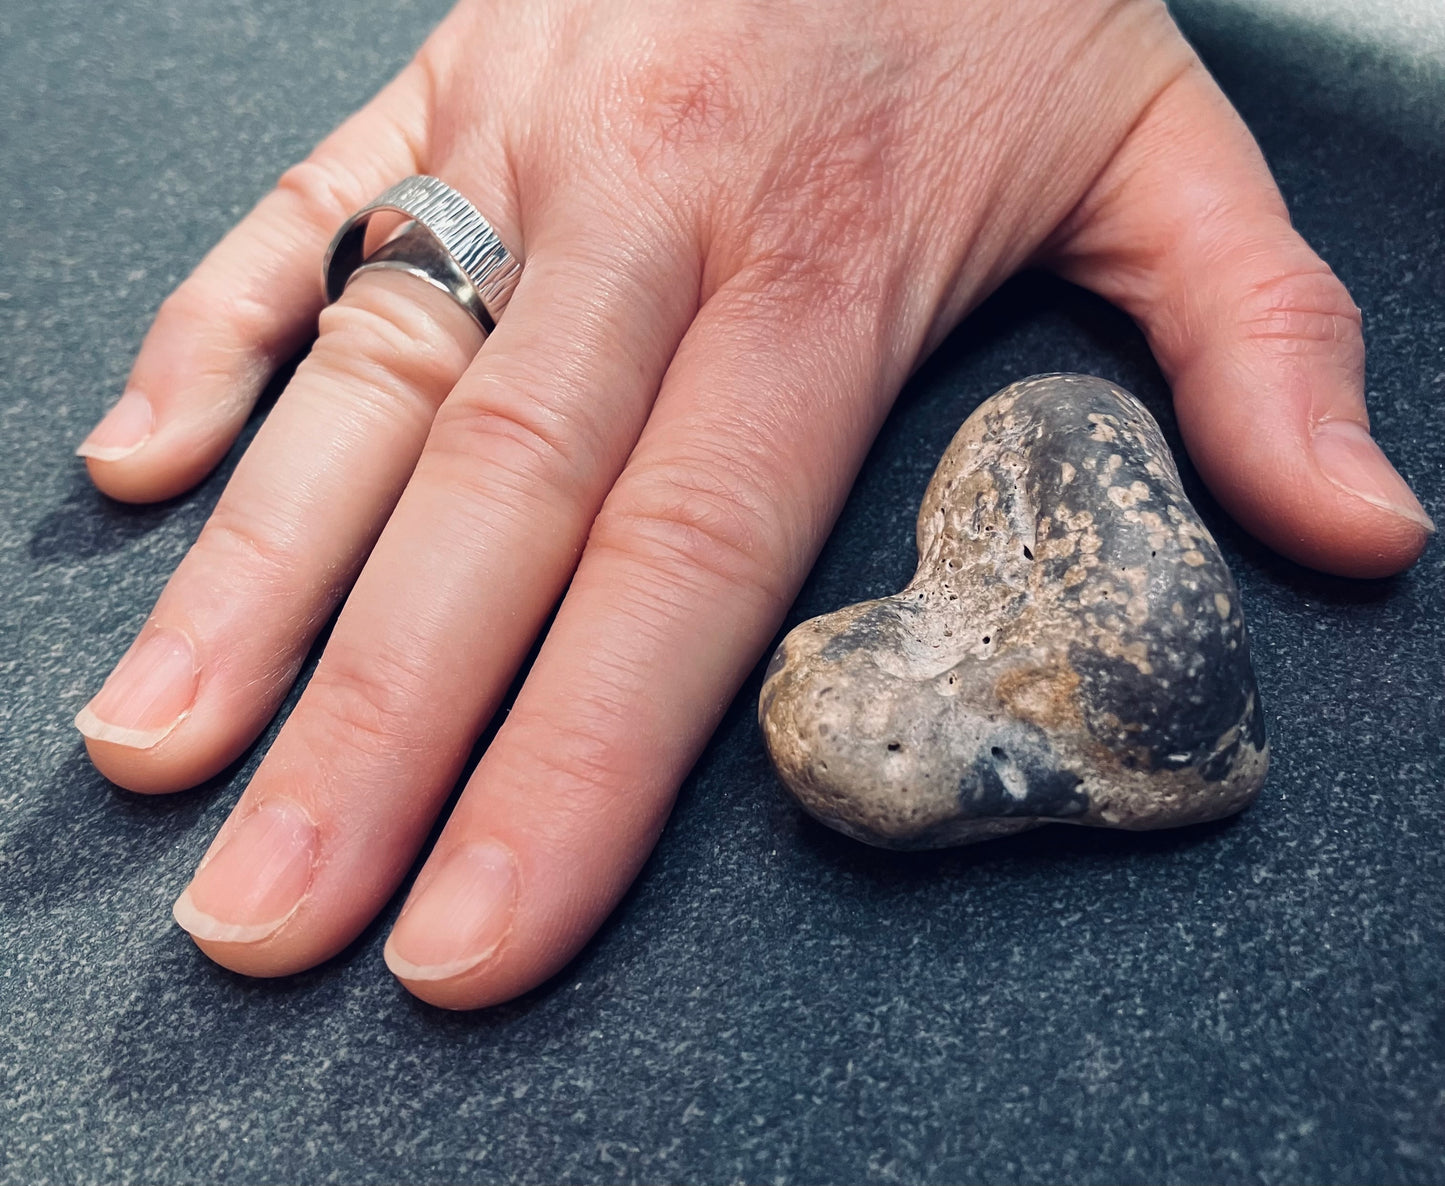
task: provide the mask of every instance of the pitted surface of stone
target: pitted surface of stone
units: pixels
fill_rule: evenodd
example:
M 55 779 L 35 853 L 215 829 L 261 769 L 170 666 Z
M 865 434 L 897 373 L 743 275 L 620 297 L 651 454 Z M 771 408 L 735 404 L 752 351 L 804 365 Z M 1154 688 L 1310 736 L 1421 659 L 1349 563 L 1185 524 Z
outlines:
M 1214 540 L 1190 504 L 1158 426 L 1136 398 L 1105 380 L 1082 375 L 1043 375 L 1018 382 L 985 401 L 957 432 L 925 493 L 917 523 L 919 569 L 902 592 L 807 621 L 787 636 L 771 663 L 760 697 L 760 722 L 781 779 L 810 813 L 851 836 L 888 847 L 933 847 L 985 839 L 1050 821 L 1138 829 L 1175 826 L 1228 816 L 1250 803 L 1265 780 L 1268 750 L 1238 591 Z

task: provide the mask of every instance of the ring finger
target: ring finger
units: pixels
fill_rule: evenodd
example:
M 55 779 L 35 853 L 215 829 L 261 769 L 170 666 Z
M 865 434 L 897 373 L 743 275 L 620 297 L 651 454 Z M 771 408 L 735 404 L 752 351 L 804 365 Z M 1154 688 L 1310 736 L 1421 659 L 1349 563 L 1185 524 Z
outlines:
M 412 471 L 437 409 L 482 343 L 482 332 L 473 319 L 443 294 L 403 274 L 366 272 L 321 317 L 321 336 L 243 459 L 199 539 L 171 579 L 140 635 L 98 695 L 76 718 L 93 760 L 110 779 L 137 791 L 170 791 L 195 784 L 225 767 L 256 737 L 283 698 L 319 629 L 348 588 Z

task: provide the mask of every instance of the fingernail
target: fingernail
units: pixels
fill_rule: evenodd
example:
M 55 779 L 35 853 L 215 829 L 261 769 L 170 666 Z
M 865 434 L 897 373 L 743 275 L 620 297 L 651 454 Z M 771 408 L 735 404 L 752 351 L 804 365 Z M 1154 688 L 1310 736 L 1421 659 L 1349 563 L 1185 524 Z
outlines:
M 151 436 L 153 429 L 153 412 L 150 402 L 137 391 L 127 390 L 76 450 L 76 456 L 108 461 L 119 460 L 137 451 Z
M 85 737 L 138 749 L 149 749 L 164 739 L 187 714 L 196 696 L 198 673 L 192 644 L 186 634 L 172 628 L 148 627 L 111 674 L 100 691 L 76 716 L 74 724 Z
M 516 901 L 516 869 L 512 852 L 498 842 L 489 840 L 460 847 L 446 857 L 441 867 L 408 902 L 385 947 L 384 958 L 394 975 L 406 980 L 441 980 L 451 978 L 478 966 L 494 953 L 510 929 Z
M 1406 518 L 1432 532 L 1436 527 L 1408 486 L 1364 427 L 1351 421 L 1331 420 L 1321 424 L 1314 430 L 1313 443 L 1316 460 L 1327 478 L 1335 485 L 1373 505 Z
M 269 799 L 242 820 L 219 850 L 208 857 L 173 907 L 174 920 L 197 940 L 251 944 L 272 934 L 293 915 L 311 886 L 319 832 L 307 813 L 290 799 Z

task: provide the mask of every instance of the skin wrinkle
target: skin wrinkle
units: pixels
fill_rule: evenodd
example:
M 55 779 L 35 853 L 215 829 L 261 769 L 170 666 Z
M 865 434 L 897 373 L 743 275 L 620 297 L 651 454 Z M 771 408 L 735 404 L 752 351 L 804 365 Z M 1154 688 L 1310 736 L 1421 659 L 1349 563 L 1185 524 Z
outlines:
M 356 299 L 346 305 L 330 306 L 322 316 L 320 329 L 329 349 L 324 357 L 328 371 L 343 381 L 361 379 L 348 385 L 361 388 L 384 387 L 391 396 L 430 394 L 441 384 L 449 384 L 455 375 L 466 369 L 478 340 L 474 326 L 451 317 L 445 322 L 428 314 L 414 292 L 357 283 Z
M 846 490 L 848 478 L 839 468 L 840 459 L 828 450 L 813 456 L 790 457 L 780 444 L 804 437 L 819 416 L 825 417 L 850 439 L 867 440 L 873 436 L 887 407 L 880 401 L 861 402 L 847 398 L 849 390 L 885 388 L 893 379 L 888 358 L 878 359 L 876 369 L 865 369 L 868 361 L 822 347 L 825 332 L 832 330 L 837 340 L 875 341 L 882 330 L 850 319 L 859 312 L 839 309 L 836 325 L 817 316 L 795 328 L 809 337 L 792 342 L 792 349 L 807 358 L 807 371 L 814 379 L 807 387 L 790 383 L 786 375 L 774 376 L 771 386 L 757 388 L 743 403 L 708 411 L 706 426 L 698 416 L 698 441 L 688 456 L 714 441 L 720 442 L 706 451 L 724 466 L 735 456 L 746 456 L 758 478 L 758 514 L 774 514 L 778 504 L 808 506 L 807 490 L 820 488 Z M 792 332 L 793 304 L 780 305 L 778 294 L 754 283 L 727 293 L 731 351 L 765 356 L 771 342 L 755 327 L 783 325 Z M 831 504 L 813 509 L 796 524 L 783 554 L 791 557 L 808 553 L 806 541 L 822 537 L 841 508 Z M 771 482 L 760 476 L 773 473 Z
M 425 686 L 427 673 L 414 670 L 416 664 L 379 651 L 370 654 L 368 667 L 332 671 L 329 677 L 312 692 L 309 701 L 312 721 L 321 739 L 317 753 L 324 754 L 337 745 L 358 751 L 363 755 L 384 755 L 390 760 L 413 749 L 430 745 L 431 738 L 416 735 L 409 713 L 409 696 Z M 388 679 L 399 676 L 395 684 Z
M 696 575 L 706 576 L 734 590 L 763 592 L 772 603 L 784 606 L 792 599 L 788 567 L 774 562 L 780 551 L 776 545 L 761 543 L 757 527 L 749 523 L 730 496 L 705 493 L 699 488 L 650 493 L 634 485 L 628 492 L 631 504 L 625 511 L 603 509 L 596 519 L 588 547 L 603 556 L 610 550 L 644 562 L 651 571 L 684 586 Z

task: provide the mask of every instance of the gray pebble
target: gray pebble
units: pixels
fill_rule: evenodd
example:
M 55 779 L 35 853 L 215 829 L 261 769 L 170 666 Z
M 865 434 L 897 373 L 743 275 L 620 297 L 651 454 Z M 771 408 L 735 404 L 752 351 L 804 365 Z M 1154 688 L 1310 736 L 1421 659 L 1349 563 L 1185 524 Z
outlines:
M 1224 817 L 1248 805 L 1265 781 L 1268 749 L 1238 592 L 1213 538 L 1187 499 L 1160 428 L 1134 396 L 1099 378 L 1061 373 L 1025 379 L 993 395 L 970 416 L 949 446 L 925 494 L 916 525 L 920 567 L 904 591 L 804 622 L 788 635 L 771 661 L 760 699 L 760 722 L 775 768 L 803 807 L 826 824 L 868 843 L 897 848 L 937 847 L 986 839 L 1050 822 L 1134 829 L 1170 827 Z

